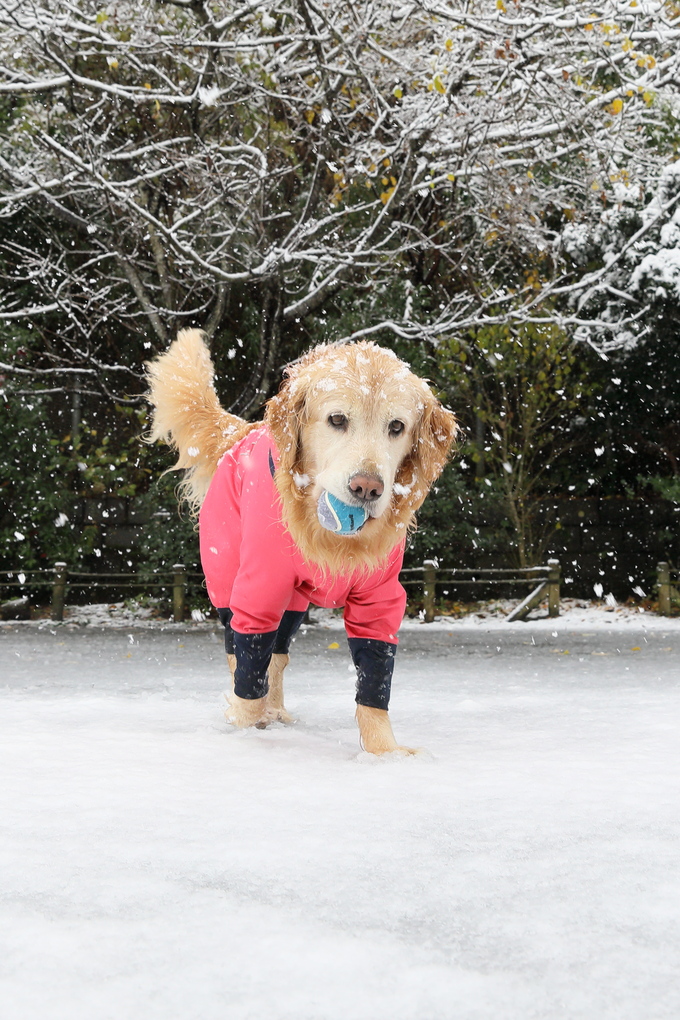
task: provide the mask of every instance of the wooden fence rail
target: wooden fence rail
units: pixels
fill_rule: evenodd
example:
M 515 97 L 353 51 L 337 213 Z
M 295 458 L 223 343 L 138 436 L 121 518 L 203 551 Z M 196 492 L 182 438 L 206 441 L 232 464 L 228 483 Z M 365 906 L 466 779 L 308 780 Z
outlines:
M 0 588 L 18 588 L 22 592 L 33 589 L 51 590 L 51 618 L 56 621 L 63 621 L 67 590 L 75 588 L 97 589 L 114 588 L 130 588 L 145 592 L 157 590 L 172 591 L 173 619 L 178 622 L 184 620 L 186 613 L 187 591 L 190 584 L 203 584 L 203 573 L 187 571 L 184 564 L 176 564 L 169 570 L 153 572 L 156 579 L 141 579 L 136 573 L 98 573 L 72 570 L 64 562 L 57 562 L 53 568 L 0 571 Z M 549 617 L 559 617 L 561 568 L 558 559 L 549 559 L 547 565 L 523 568 L 440 568 L 435 560 L 425 560 L 421 566 L 405 568 L 400 573 L 401 583 L 406 587 L 419 586 L 423 593 L 425 622 L 434 621 L 437 587 L 449 583 L 457 586 L 492 585 L 526 585 L 532 588 L 528 595 L 506 618 L 507 622 L 523 619 L 547 595 Z M 657 567 L 658 613 L 669 617 L 673 603 L 680 604 L 680 572 L 667 562 L 660 562 Z
M 51 618 L 56 621 L 63 621 L 67 591 L 71 588 L 101 589 L 108 588 L 129 588 L 143 591 L 172 590 L 173 619 L 179 623 L 186 615 L 187 590 L 190 584 L 203 583 L 203 573 L 187 571 L 183 564 L 176 564 L 169 570 L 155 572 L 154 579 L 141 579 L 136 573 L 99 573 L 71 570 L 64 562 L 57 562 L 53 568 L 0 571 L 0 588 L 18 588 L 22 592 L 33 589 L 51 590 Z M 560 592 L 560 562 L 552 558 L 546 565 L 523 568 L 440 568 L 434 560 L 425 560 L 421 566 L 402 569 L 399 578 L 405 587 L 419 586 L 423 593 L 425 622 L 434 621 L 437 587 L 447 583 L 466 586 L 481 585 L 526 585 L 533 588 L 528 595 L 506 618 L 507 622 L 523 619 L 547 595 L 550 617 L 559 616 Z M 657 564 L 658 614 L 670 616 L 673 604 L 680 604 L 680 572 L 665 561 Z
M 84 588 L 88 590 L 129 588 L 147 592 L 151 590 L 172 590 L 173 621 L 178 622 L 184 621 L 186 613 L 187 591 L 189 583 L 203 582 L 203 573 L 189 572 L 183 564 L 175 564 L 170 570 L 154 572 L 157 580 L 142 579 L 135 573 L 99 573 L 71 570 L 65 562 L 57 562 L 52 569 L 17 571 L 0 571 L 1 587 L 18 587 L 22 592 L 31 589 L 51 589 L 51 619 L 57 622 L 63 621 L 68 589 Z M 435 560 L 425 560 L 422 566 L 402 569 L 400 579 L 405 587 L 420 586 L 423 593 L 425 622 L 434 621 L 437 586 L 447 583 L 459 585 L 528 585 L 533 589 L 507 618 L 508 622 L 523 619 L 547 594 L 549 602 L 549 616 L 559 616 L 560 580 L 560 566 L 558 560 L 549 560 L 547 566 L 521 568 L 439 568 Z
M 433 622 L 435 614 L 436 587 L 445 583 L 460 585 L 528 585 L 533 589 L 522 602 L 506 617 L 506 622 L 524 619 L 528 614 L 544 597 L 548 597 L 550 618 L 559 616 L 560 589 L 560 562 L 552 558 L 547 565 L 521 568 L 439 568 L 435 560 L 426 560 L 421 567 L 405 568 L 399 576 L 403 586 L 416 585 L 422 586 L 425 622 Z
M 176 564 L 169 570 L 153 572 L 157 580 L 141 579 L 136 573 L 99 573 L 71 570 L 66 563 L 58 562 L 51 568 L 36 570 L 0 571 L 0 588 L 18 588 L 22 591 L 34 589 L 51 589 L 51 619 L 57 622 L 63 621 L 67 591 L 74 588 L 99 589 L 113 588 L 120 589 L 128 588 L 145 592 L 157 590 L 172 590 L 173 618 L 175 622 L 183 621 L 186 614 L 187 590 L 190 583 L 203 583 L 203 573 L 187 571 L 184 564 Z

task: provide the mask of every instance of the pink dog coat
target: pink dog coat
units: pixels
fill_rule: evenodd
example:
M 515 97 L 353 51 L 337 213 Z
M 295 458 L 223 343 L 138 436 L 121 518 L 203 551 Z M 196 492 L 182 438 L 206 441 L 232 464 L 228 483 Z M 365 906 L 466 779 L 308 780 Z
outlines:
M 398 631 L 404 612 L 406 595 L 397 577 L 403 563 L 404 542 L 393 549 L 384 566 L 369 573 L 362 572 L 329 578 L 305 561 L 282 522 L 280 497 L 272 477 L 279 454 L 265 425 L 238 441 L 221 459 L 200 511 L 200 549 L 209 597 L 216 608 L 230 608 L 237 660 L 236 693 L 243 697 L 261 697 L 267 667 L 278 628 L 285 611 L 303 612 L 310 602 L 323 607 L 344 607 L 344 623 L 359 678 L 357 701 L 386 709 Z

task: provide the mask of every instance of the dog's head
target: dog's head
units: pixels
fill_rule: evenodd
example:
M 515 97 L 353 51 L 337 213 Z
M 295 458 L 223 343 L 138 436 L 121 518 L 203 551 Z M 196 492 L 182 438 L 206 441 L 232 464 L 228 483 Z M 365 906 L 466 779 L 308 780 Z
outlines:
M 268 404 L 265 419 L 278 448 L 280 459 L 275 481 L 282 498 L 284 519 L 298 547 L 307 559 L 335 572 L 377 565 L 403 539 L 430 487 L 443 468 L 457 430 L 453 413 L 443 408 L 426 383 L 417 377 L 390 351 L 367 341 L 344 346 L 320 345 L 289 367 L 281 390 Z M 323 528 L 317 518 L 317 501 L 325 490 L 347 505 L 362 508 L 368 516 L 365 525 L 353 535 L 337 535 Z

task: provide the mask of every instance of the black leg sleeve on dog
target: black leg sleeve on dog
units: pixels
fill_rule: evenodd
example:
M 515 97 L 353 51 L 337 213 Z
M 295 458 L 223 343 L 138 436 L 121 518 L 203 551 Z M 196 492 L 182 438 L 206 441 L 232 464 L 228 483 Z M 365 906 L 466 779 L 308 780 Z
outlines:
M 231 608 L 217 608 L 217 613 L 220 620 L 224 627 L 225 649 L 228 655 L 235 655 L 233 633 L 230 625 L 233 614 Z
M 295 636 L 305 616 L 305 612 L 286 610 L 278 627 L 273 652 L 286 655 L 289 651 L 291 642 Z M 224 627 L 225 647 L 227 654 L 234 655 L 236 651 L 234 641 L 234 632 L 231 627 L 231 621 L 233 614 L 231 609 L 226 608 L 217 608 L 217 614 Z
M 348 638 L 348 642 L 357 673 L 356 702 L 364 706 L 387 710 L 389 705 L 392 676 L 397 645 L 373 639 Z
M 294 611 L 286 610 L 283 615 L 282 619 L 277 632 L 275 645 L 273 651 L 278 654 L 288 654 L 291 642 L 295 636 L 305 616 L 305 612 L 301 611 Z
M 232 630 L 236 665 L 234 680 L 234 693 L 241 698 L 252 700 L 264 697 L 268 691 L 267 672 L 277 635 L 277 631 L 258 634 L 241 634 Z
M 234 693 L 239 697 L 250 700 L 258 699 L 264 697 L 268 691 L 267 671 L 277 637 L 278 631 L 259 634 L 239 634 L 231 628 L 232 611 L 228 608 L 218 608 L 217 613 L 225 629 L 225 646 L 227 654 L 235 655 L 237 660 L 234 682 Z

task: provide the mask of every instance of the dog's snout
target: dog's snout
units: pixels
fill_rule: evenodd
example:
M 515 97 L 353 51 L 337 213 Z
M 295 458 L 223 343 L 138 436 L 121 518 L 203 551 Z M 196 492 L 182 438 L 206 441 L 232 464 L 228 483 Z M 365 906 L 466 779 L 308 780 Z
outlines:
M 349 481 L 349 489 L 353 497 L 364 502 L 372 502 L 377 500 L 384 492 L 384 483 L 378 476 L 370 474 L 354 474 Z

